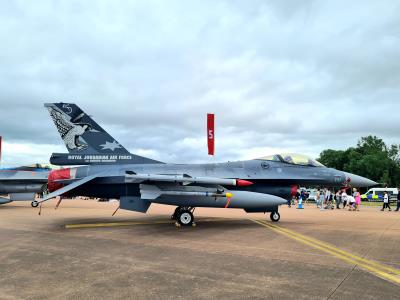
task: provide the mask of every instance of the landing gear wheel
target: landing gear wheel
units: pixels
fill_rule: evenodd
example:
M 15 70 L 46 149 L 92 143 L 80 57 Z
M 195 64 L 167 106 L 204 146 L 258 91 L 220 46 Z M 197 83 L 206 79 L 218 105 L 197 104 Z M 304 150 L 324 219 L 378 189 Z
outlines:
M 35 200 L 31 202 L 31 206 L 35 208 L 36 206 L 37 208 L 39 204 L 38 201 Z
M 180 225 L 185 226 L 192 226 L 192 225 L 194 222 L 194 218 L 192 213 L 188 210 L 180 210 L 177 215 L 177 220 Z
M 274 222 L 278 222 L 280 220 L 280 216 L 279 212 L 275 211 L 277 212 L 271 212 L 270 217 L 270 219 Z

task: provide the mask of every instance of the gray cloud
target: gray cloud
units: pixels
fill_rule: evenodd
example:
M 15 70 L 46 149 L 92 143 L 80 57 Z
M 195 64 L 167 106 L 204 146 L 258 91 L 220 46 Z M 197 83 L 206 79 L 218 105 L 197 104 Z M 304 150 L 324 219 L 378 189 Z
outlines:
M 395 1 L 338 1 L 334 2 L 312 1 L 167 1 L 84 1 L 31 2 L 15 1 L 2 4 L 0 15 L 0 37 L 2 44 L 0 51 L 0 131 L 11 148 L 27 144 L 16 154 L 9 148 L 4 161 L 19 163 L 47 159 L 52 151 L 59 151 L 62 143 L 42 103 L 53 101 L 75 102 L 90 114 L 120 142 L 133 151 L 165 161 L 188 162 L 207 161 L 205 141 L 205 113 L 215 111 L 217 120 L 217 160 L 231 160 L 281 150 L 305 152 L 315 156 L 326 147 L 341 148 L 354 144 L 361 135 L 374 134 L 398 144 L 400 120 L 397 116 L 400 78 L 400 5 Z M 23 149 L 32 149 L 33 157 Z

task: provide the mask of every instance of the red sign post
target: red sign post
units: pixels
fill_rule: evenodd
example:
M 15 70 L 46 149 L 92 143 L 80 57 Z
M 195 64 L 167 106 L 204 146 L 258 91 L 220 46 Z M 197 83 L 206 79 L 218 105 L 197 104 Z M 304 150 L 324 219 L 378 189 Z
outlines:
M 215 141 L 215 133 L 214 118 L 214 114 L 207 114 L 207 132 L 208 150 L 208 155 L 214 155 Z

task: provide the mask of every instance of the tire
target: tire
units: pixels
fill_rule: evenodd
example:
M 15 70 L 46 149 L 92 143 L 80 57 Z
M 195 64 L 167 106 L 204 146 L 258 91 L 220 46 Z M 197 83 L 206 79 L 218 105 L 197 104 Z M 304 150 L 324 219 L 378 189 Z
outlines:
M 171 220 L 177 220 L 179 211 L 181 210 L 181 207 L 179 206 L 177 207 L 176 207 L 174 212 L 171 216 Z
M 35 200 L 31 202 L 31 206 L 35 208 L 36 207 L 38 207 L 39 203 Z
M 194 220 L 193 214 L 188 210 L 180 210 L 177 215 L 177 221 L 183 226 L 190 226 L 193 224 Z
M 278 222 L 280 220 L 280 216 L 279 212 L 275 211 L 277 212 L 271 212 L 270 217 L 271 221 L 276 222 Z

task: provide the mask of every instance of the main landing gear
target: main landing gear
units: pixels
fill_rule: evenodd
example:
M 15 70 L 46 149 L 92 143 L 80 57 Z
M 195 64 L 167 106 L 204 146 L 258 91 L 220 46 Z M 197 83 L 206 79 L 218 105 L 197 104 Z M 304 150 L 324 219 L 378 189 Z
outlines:
M 34 200 L 31 202 L 31 206 L 35 208 L 36 206 L 37 208 L 39 204 L 38 201 Z
M 273 211 L 272 213 L 271 211 L 270 217 L 271 221 L 276 222 L 278 222 L 280 219 L 280 215 L 278 211 Z
M 184 207 L 178 206 L 175 210 L 172 216 L 171 217 L 172 220 L 176 220 L 175 226 L 176 225 L 177 227 L 184 226 L 196 226 L 194 219 L 193 213 L 195 209 L 196 208 L 188 207 Z

